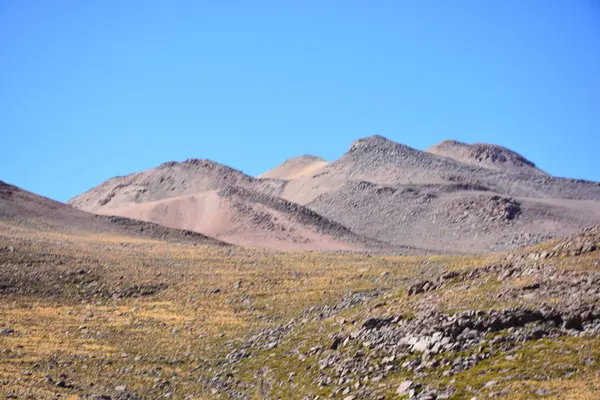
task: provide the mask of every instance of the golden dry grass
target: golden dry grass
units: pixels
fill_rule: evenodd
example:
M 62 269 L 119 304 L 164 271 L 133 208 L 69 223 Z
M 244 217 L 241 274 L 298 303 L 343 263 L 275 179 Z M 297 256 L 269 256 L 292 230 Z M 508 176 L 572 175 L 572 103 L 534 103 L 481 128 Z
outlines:
M 408 298 L 405 287 L 416 279 L 432 279 L 446 270 L 465 270 L 489 264 L 497 259 L 499 255 L 404 257 L 333 253 L 283 253 L 224 247 L 197 246 L 109 235 L 42 232 L 1 222 L 0 227 L 0 248 L 14 247 L 14 252 L 0 252 L 0 329 L 11 328 L 15 333 L 0 336 L 0 395 L 22 398 L 77 398 L 114 391 L 121 384 L 145 398 L 155 397 L 157 386 L 167 383 L 173 398 L 212 398 L 216 396 L 198 379 L 212 376 L 211 366 L 235 344 L 260 329 L 289 321 L 311 306 L 334 304 L 348 292 L 378 288 L 384 294 L 376 300 L 379 304 L 347 309 L 337 316 L 359 321 L 369 315 L 403 313 L 408 314 L 423 304 L 433 304 L 440 310 L 482 309 L 502 306 L 527 305 L 527 302 L 498 304 L 497 294 L 508 287 L 519 288 L 531 281 L 527 279 L 499 282 L 492 276 L 474 283 L 456 282 L 440 290 Z M 523 347 L 520 358 L 499 368 L 481 365 L 456 377 L 459 388 L 504 374 L 504 368 L 527 377 L 530 370 L 543 368 L 559 371 L 573 358 L 583 353 L 600 360 L 598 338 L 544 342 L 544 348 Z M 268 350 L 240 364 L 237 379 L 252 383 L 259 368 L 270 379 L 284 381 L 284 372 L 298 369 L 297 380 L 311 387 L 313 377 L 306 367 L 280 355 L 297 346 L 326 345 L 336 319 L 325 319 L 321 322 L 304 325 L 276 350 Z M 598 368 L 582 367 L 568 380 L 558 373 L 543 380 L 531 378 L 506 380 L 506 386 L 514 399 L 526 399 L 542 386 L 551 393 L 545 398 L 570 399 L 600 398 Z M 283 385 L 272 394 L 284 398 L 302 398 L 304 394 L 291 386 Z M 597 256 L 585 255 L 573 269 L 592 271 Z M 405 376 L 398 374 L 387 383 L 393 389 Z M 157 289 L 148 295 L 138 293 L 139 287 Z M 73 388 L 56 387 L 55 383 L 62 379 Z M 557 260 L 562 268 L 571 268 L 567 260 Z M 462 391 L 457 398 L 471 398 L 467 391 Z M 263 398 L 264 394 L 252 392 L 250 398 Z
M 149 369 L 160 365 L 160 377 L 168 376 L 171 372 L 184 375 L 221 353 L 226 341 L 242 337 L 263 326 L 289 320 L 308 307 L 334 301 L 350 291 L 380 287 L 382 272 L 389 272 L 389 283 L 410 276 L 411 270 L 420 268 L 422 260 L 415 257 L 373 257 L 351 254 L 287 253 L 177 244 L 107 235 L 88 235 L 40 232 L 28 228 L 13 227 L 0 236 L 0 248 L 14 246 L 14 253 L 3 253 L 1 275 L 29 290 L 23 293 L 6 293 L 0 297 L 0 322 L 16 332 L 12 335 L 0 337 L 3 356 L 0 365 L 0 381 L 9 383 L 0 386 L 0 393 L 43 398 L 56 394 L 77 394 L 77 389 L 57 388 L 43 379 L 49 374 L 55 382 L 62 373 L 69 383 L 79 388 L 112 389 L 123 379 L 128 387 L 143 394 L 155 385 L 155 378 L 119 372 L 124 368 Z M 109 295 L 138 285 L 164 285 L 165 289 L 151 296 L 119 298 Z M 193 395 L 203 395 L 203 385 L 181 378 L 186 383 L 179 389 Z M 84 269 L 87 275 L 80 282 L 77 272 Z M 100 295 L 93 295 L 95 289 L 102 289 Z

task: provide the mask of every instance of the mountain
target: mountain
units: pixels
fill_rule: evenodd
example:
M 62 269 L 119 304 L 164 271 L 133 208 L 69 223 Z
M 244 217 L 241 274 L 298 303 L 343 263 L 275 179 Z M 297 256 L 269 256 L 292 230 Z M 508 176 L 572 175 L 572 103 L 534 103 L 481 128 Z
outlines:
M 327 164 L 326 160 L 320 157 L 308 155 L 287 159 L 283 164 L 258 176 L 260 178 L 269 178 L 285 180 L 291 180 L 314 173 Z
M 476 143 L 471 145 L 453 140 L 446 140 L 435 145 L 424 151 L 441 156 L 447 157 L 466 164 L 474 165 L 506 172 L 531 174 L 548 175 L 544 172 L 537 168 L 535 164 L 519 154 L 501 146 L 484 143 Z
M 129 236 L 181 242 L 191 242 L 195 244 L 220 245 L 225 245 L 225 243 L 195 232 L 165 227 L 157 224 L 119 217 L 97 215 L 80 210 L 69 205 L 52 200 L 21 189 L 0 180 L 0 223 L 6 223 L 11 230 L 16 226 L 43 232 L 51 232 L 84 235 L 95 234 Z
M 533 163 L 514 152 L 495 145 L 448 145 L 459 142 L 448 141 L 424 152 L 392 141 L 380 136 L 372 136 L 354 141 L 343 156 L 319 169 L 316 173 L 286 181 L 275 193 L 281 197 L 304 205 L 318 213 L 342 224 L 357 233 L 395 245 L 399 244 L 436 249 L 442 251 L 470 251 L 503 250 L 536 243 L 549 237 L 567 234 L 600 221 L 600 183 L 552 177 L 537 169 Z M 439 149 L 466 146 L 469 150 L 464 157 L 446 152 L 444 156 L 437 154 Z M 476 154 L 495 154 L 494 157 L 480 156 Z
M 600 202 L 556 199 L 538 199 L 502 196 L 483 188 L 445 185 L 415 185 L 383 186 L 364 181 L 352 181 L 335 191 L 321 195 L 307 204 L 309 208 L 366 236 L 408 246 L 420 246 L 448 252 L 458 251 L 465 252 L 490 250 L 499 251 L 534 244 L 554 236 L 561 236 L 589 225 L 590 221 L 600 221 Z
M 92 212 L 103 210 L 104 214 L 108 210 L 121 208 L 126 205 L 157 201 L 185 195 L 220 189 L 230 185 L 251 186 L 255 179 L 233 168 L 209 160 L 197 159 L 190 159 L 183 162 L 166 162 L 153 169 L 124 176 L 115 177 L 81 195 L 71 199 L 68 203 L 77 208 Z
M 277 183 L 256 179 L 229 167 L 207 160 L 192 159 L 182 162 L 168 162 L 149 170 L 111 179 L 70 201 L 72 206 L 97 214 L 122 216 L 156 223 L 169 227 L 194 231 L 232 243 L 240 245 L 291 250 L 356 250 L 377 242 L 355 234 L 339 224 L 321 216 L 308 208 L 268 194 L 277 188 Z
M 194 231 L 232 243 L 240 245 L 293 250 L 350 250 L 362 248 L 362 244 L 370 241 L 366 239 L 362 239 L 339 224 L 324 218 L 306 207 L 250 189 L 234 186 L 228 186 L 220 190 L 211 190 L 194 194 L 172 197 L 162 200 L 130 205 L 101 211 L 145 221 L 151 221 L 169 227 Z
M 539 198 L 555 198 L 585 200 L 596 200 L 600 198 L 600 187 L 599 183 L 570 179 L 558 178 L 536 173 L 515 173 L 474 165 L 431 153 L 418 150 L 392 141 L 379 136 L 372 136 L 354 141 L 347 152 L 343 156 L 323 167 L 314 175 L 301 177 L 287 182 L 278 193 L 283 197 L 301 204 L 307 204 L 318 196 L 341 187 L 348 181 L 365 181 L 386 186 L 407 185 L 462 185 L 466 187 L 478 186 L 497 193 L 512 196 L 521 196 Z
M 492 144 L 466 144 L 448 140 L 423 151 L 375 135 L 354 141 L 346 153 L 332 162 L 308 155 L 289 159 L 279 166 L 255 178 L 213 161 L 193 159 L 182 162 L 168 162 L 150 170 L 112 179 L 71 200 L 69 204 L 86 211 L 104 215 L 115 215 L 153 222 L 173 228 L 187 229 L 236 244 L 284 249 L 344 250 L 372 248 L 396 250 L 407 247 L 449 252 L 501 251 L 535 243 L 556 236 L 561 236 L 600 222 L 600 183 L 554 177 L 538 169 L 533 162 L 511 150 Z

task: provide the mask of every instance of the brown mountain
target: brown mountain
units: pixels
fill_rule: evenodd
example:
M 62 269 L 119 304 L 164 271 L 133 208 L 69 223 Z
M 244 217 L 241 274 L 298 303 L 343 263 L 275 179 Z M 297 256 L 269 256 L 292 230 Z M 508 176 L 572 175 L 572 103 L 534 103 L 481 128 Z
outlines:
M 12 229 L 16 226 L 33 229 L 37 231 L 74 234 L 82 235 L 95 234 L 129 236 L 175 241 L 192 242 L 196 244 L 225 245 L 225 243 L 195 232 L 177 229 L 173 229 L 157 224 L 121 217 L 95 215 L 75 208 L 69 205 L 52 200 L 21 189 L 15 186 L 0 181 L 0 223 L 7 223 L 7 229 Z
M 212 161 L 192 159 L 181 163 L 169 162 L 150 170 L 112 179 L 70 201 L 73 206 L 99 214 L 124 216 L 158 223 L 170 227 L 188 229 L 237 244 L 292 249 L 357 249 L 386 246 L 393 249 L 406 246 L 447 251 L 462 251 L 466 252 L 509 249 L 538 242 L 552 236 L 560 236 L 600 222 L 600 183 L 549 176 L 524 157 L 506 148 L 488 144 L 469 145 L 453 141 L 442 142 L 424 152 L 377 136 L 355 140 L 343 156 L 329 163 L 315 156 L 303 156 L 292 159 L 256 178 Z
M 279 185 L 256 179 L 229 167 L 207 160 L 190 159 L 184 162 L 169 162 L 149 170 L 111 179 L 97 187 L 73 199 L 69 203 L 75 207 L 98 214 L 122 216 L 157 223 L 168 227 L 191 230 L 235 244 L 282 249 L 354 250 L 363 248 L 374 241 L 355 234 L 339 224 L 322 217 L 306 207 L 269 195 Z
M 501 146 L 484 143 L 476 143 L 471 145 L 453 140 L 446 140 L 431 147 L 425 151 L 433 154 L 450 158 L 462 163 L 484 167 L 507 172 L 518 173 L 547 175 L 546 173 L 537 168 L 535 164 L 519 154 Z
M 326 160 L 320 157 L 309 155 L 305 155 L 286 160 L 283 164 L 258 176 L 260 178 L 269 178 L 285 180 L 290 180 L 311 174 L 313 174 L 318 170 L 328 164 Z
M 537 169 L 533 163 L 514 152 L 495 145 L 455 145 L 464 149 L 466 153 L 438 155 L 436 150 L 420 151 L 378 136 L 374 136 L 354 141 L 346 154 L 315 172 L 283 183 L 276 193 L 282 197 L 306 206 L 319 213 L 346 226 L 357 233 L 386 242 L 449 251 L 455 250 L 466 251 L 500 250 L 533 243 L 551 236 L 560 236 L 593 224 L 600 222 L 600 184 L 593 182 L 552 177 Z M 450 141 L 435 148 L 446 149 Z

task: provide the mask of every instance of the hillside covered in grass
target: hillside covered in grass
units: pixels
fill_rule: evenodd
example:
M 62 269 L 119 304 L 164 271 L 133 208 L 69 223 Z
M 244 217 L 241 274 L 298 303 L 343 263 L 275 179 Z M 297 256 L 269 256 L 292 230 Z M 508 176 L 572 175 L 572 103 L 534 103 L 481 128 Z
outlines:
M 421 399 L 528 398 L 584 399 L 600 397 L 600 349 L 598 300 L 600 293 L 600 232 L 598 228 L 521 251 L 483 256 L 380 256 L 346 253 L 282 253 L 120 236 L 43 232 L 4 221 L 0 230 L 0 393 L 8 398 L 133 399 L 162 398 L 186 399 L 207 398 L 342 398 L 346 399 L 411 397 Z

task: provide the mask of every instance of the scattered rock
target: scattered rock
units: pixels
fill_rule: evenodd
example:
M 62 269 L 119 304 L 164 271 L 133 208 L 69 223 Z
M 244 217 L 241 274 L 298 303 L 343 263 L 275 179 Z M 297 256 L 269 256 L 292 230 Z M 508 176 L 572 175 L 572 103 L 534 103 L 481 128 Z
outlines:
M 0 331 L 0 335 L 3 336 L 11 336 L 15 334 L 17 332 L 11 328 L 5 328 L 1 330 Z
M 413 384 L 413 382 L 411 381 L 403 381 L 398 387 L 396 393 L 401 396 L 408 394 L 409 390 L 412 388 Z
M 363 324 L 363 328 L 368 329 L 378 329 L 391 323 L 393 319 L 394 318 L 391 317 L 387 318 L 370 318 L 366 320 Z
M 494 380 L 492 380 L 485 383 L 484 388 L 489 389 L 494 387 L 497 386 L 498 382 Z

